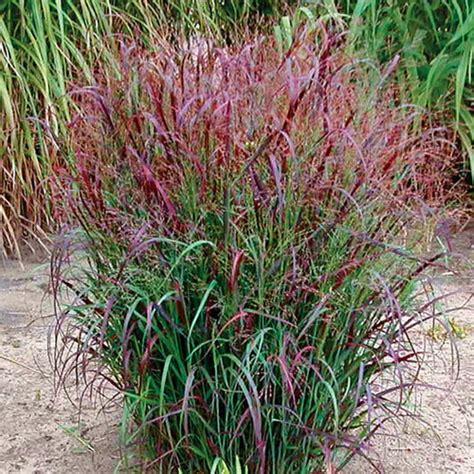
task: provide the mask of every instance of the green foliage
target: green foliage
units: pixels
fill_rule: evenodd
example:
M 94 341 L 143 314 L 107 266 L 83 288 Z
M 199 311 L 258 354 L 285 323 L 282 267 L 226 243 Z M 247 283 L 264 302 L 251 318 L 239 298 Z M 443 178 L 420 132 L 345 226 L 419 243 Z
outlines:
M 473 115 L 474 95 L 472 71 L 474 64 L 474 3 L 470 0 L 341 0 L 337 2 L 340 12 L 349 16 L 351 39 L 364 55 L 366 51 L 382 62 L 388 62 L 398 53 L 401 58 L 402 66 L 399 70 L 401 91 L 408 85 L 408 94 L 407 99 L 416 104 L 448 115 L 452 125 L 458 132 L 471 166 L 471 171 L 474 179 L 474 156 L 472 146 L 474 138 L 474 122 Z
M 1 3 L 0 31 L 0 116 L 2 123 L 0 130 L 0 177 L 1 181 L 0 212 L 0 226 L 0 248 L 19 252 L 18 240 L 26 231 L 28 240 L 37 236 L 51 223 L 48 199 L 48 187 L 45 180 L 56 164 L 57 146 L 51 143 L 50 136 L 57 136 L 64 131 L 65 122 L 69 119 L 69 105 L 67 95 L 67 83 L 78 74 L 90 76 L 90 66 L 100 55 L 101 46 L 97 41 L 97 34 L 109 32 L 110 25 L 105 14 L 107 10 L 104 3 L 81 2 L 81 6 L 77 7 L 77 2 L 56 0 L 12 0 Z

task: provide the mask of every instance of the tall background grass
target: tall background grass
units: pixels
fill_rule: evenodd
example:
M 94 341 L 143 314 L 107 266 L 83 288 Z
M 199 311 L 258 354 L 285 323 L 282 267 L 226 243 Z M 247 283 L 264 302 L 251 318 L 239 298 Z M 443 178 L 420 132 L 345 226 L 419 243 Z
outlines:
M 400 55 L 401 65 L 398 72 L 400 84 L 407 88 L 406 100 L 420 106 L 442 114 L 446 122 L 457 132 L 464 151 L 464 170 L 470 169 L 474 178 L 474 151 L 472 145 L 474 138 L 474 121 L 473 114 L 474 100 L 473 77 L 474 55 L 474 2 L 467 0 L 406 1 L 402 0 L 342 0 L 338 2 L 342 12 L 349 15 L 349 23 L 351 38 L 357 48 L 362 49 L 362 54 L 368 53 L 383 63 L 389 61 L 396 55 Z

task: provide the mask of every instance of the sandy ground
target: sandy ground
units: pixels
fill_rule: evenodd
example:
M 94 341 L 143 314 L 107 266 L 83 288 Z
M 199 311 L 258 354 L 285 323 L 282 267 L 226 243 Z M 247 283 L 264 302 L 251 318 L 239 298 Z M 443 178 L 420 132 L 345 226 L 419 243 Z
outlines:
M 448 340 L 434 342 L 427 334 L 442 339 L 444 331 L 440 325 L 434 333 L 429 331 L 432 323 L 418 334 L 418 339 L 428 341 L 428 350 L 432 350 L 436 357 L 429 357 L 421 373 L 421 383 L 437 388 L 424 387 L 417 390 L 414 401 L 417 419 L 389 424 L 385 432 L 374 439 L 371 455 L 379 459 L 380 467 L 388 474 L 474 474 L 474 292 L 474 222 L 453 239 L 453 251 L 460 255 L 455 260 L 455 265 L 459 270 L 458 274 L 441 274 L 433 281 L 437 294 L 446 296 L 443 305 L 447 318 L 453 318 L 454 327 L 458 332 L 455 342 L 458 354 L 457 359 L 452 357 L 452 347 Z M 377 472 L 364 460 L 356 459 L 343 470 L 345 474 L 358 474 Z M 452 368 L 453 359 L 458 360 L 459 366 Z
M 51 365 L 47 356 L 48 333 L 53 319 L 50 299 L 43 294 L 47 284 L 47 265 L 27 262 L 23 270 L 17 262 L 4 262 L 0 270 L 0 473 L 112 473 L 119 457 L 116 440 L 116 417 L 89 402 L 83 403 L 79 414 L 79 397 L 74 390 L 70 391 L 70 400 L 62 393 L 55 397 Z
M 26 263 L 23 270 L 17 262 L 0 263 L 0 473 L 112 473 L 120 457 L 117 439 L 117 414 L 85 402 L 79 415 L 77 396 L 72 397 L 72 402 L 63 395 L 55 395 L 47 352 L 48 329 L 52 321 L 52 310 L 48 296 L 44 297 L 47 279 L 47 265 L 33 262 Z M 444 363 L 449 357 L 450 345 L 435 343 L 441 357 L 427 364 L 423 372 L 423 381 L 447 390 L 424 388 L 418 391 L 416 403 L 422 421 L 412 421 L 390 427 L 388 431 L 398 433 L 396 437 L 380 436 L 375 440 L 373 449 L 387 473 L 408 474 L 474 473 L 474 448 L 471 430 L 474 424 L 474 302 L 465 303 L 474 292 L 474 272 L 465 270 L 459 275 L 441 275 L 437 280 L 438 292 L 447 293 L 456 292 L 447 299 L 450 308 L 464 307 L 453 312 L 456 323 L 466 331 L 465 337 L 457 339 L 461 368 L 457 382 L 452 391 L 452 375 Z M 454 250 L 463 254 L 466 262 L 474 262 L 474 226 L 470 226 L 457 236 L 454 242 Z M 363 461 L 355 460 L 345 468 L 344 473 L 369 473 L 375 471 Z

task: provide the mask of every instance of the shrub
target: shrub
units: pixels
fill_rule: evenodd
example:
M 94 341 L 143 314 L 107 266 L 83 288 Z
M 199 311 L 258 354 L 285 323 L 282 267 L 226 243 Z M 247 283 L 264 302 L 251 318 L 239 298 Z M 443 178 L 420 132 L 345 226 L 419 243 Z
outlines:
M 77 108 L 63 150 L 73 151 L 70 167 L 57 169 L 55 214 L 64 224 L 64 238 L 52 262 L 57 301 L 68 288 L 75 296 L 57 315 L 55 361 L 60 379 L 75 371 L 92 385 L 106 379 L 122 392 L 127 443 L 137 447 L 143 467 L 163 472 L 207 472 L 222 461 L 232 470 L 239 459 L 252 473 L 313 472 L 326 466 L 342 466 L 353 453 L 364 453 L 367 440 L 381 427 L 385 418 L 404 414 L 404 400 L 416 383 L 420 357 L 409 334 L 426 317 L 415 301 L 417 277 L 437 259 L 419 259 L 402 247 L 401 236 L 423 198 L 441 199 L 450 148 L 443 131 L 426 128 L 416 135 L 412 133 L 413 108 L 397 105 L 397 90 L 373 85 L 368 72 L 337 51 L 342 39 L 321 28 L 299 33 L 288 52 L 279 53 L 269 38 L 248 39 L 243 47 L 220 48 L 199 39 L 192 46 L 174 46 L 162 40 L 150 53 L 131 43 L 121 45 L 117 76 L 97 69 L 95 87 L 78 87 L 72 92 Z

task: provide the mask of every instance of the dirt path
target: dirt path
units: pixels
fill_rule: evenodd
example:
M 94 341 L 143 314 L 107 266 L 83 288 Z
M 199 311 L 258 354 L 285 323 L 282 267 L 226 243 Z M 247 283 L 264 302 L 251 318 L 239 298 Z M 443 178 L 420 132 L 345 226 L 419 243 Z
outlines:
M 30 263 L 23 269 L 15 262 L 5 262 L 0 269 L 0 473 L 85 473 L 104 474 L 113 472 L 119 458 L 117 443 L 117 415 L 104 413 L 99 407 L 85 405 L 79 418 L 77 408 L 63 395 L 55 397 L 47 351 L 48 328 L 52 320 L 50 303 L 43 296 L 46 285 L 47 266 Z M 417 401 L 423 422 L 413 421 L 391 428 L 390 432 L 399 432 L 397 438 L 379 437 L 374 448 L 388 473 L 401 474 L 474 473 L 474 449 L 471 431 L 474 426 L 474 303 L 452 313 L 457 325 L 467 333 L 457 341 L 462 369 L 453 392 L 430 389 L 419 390 Z M 448 306 L 454 308 L 463 305 L 474 292 L 474 271 L 466 271 L 461 276 L 445 275 L 438 278 L 437 285 L 439 293 L 457 293 L 450 296 Z M 423 376 L 425 382 L 446 388 L 451 386 L 452 380 L 441 358 L 426 367 Z M 466 257 L 466 261 L 474 262 L 474 225 L 455 238 L 454 248 Z M 357 459 L 345 469 L 346 473 L 368 473 L 374 470 Z M 441 355 L 449 356 L 449 345 L 445 344 L 441 349 Z

